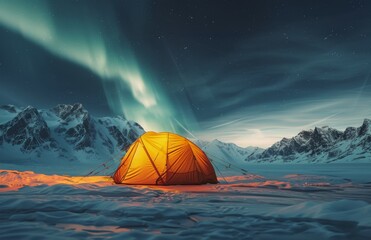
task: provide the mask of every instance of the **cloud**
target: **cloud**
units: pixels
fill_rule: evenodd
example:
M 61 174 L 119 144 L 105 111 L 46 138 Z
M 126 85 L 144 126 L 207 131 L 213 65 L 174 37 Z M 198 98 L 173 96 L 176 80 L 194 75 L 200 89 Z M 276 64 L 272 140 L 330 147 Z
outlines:
M 368 42 L 356 31 L 347 38 L 336 38 L 324 40 L 321 34 L 325 29 L 309 30 L 301 24 L 294 23 L 289 27 L 291 31 L 285 30 L 288 39 L 284 38 L 280 28 L 262 33 L 249 39 L 241 40 L 240 44 L 235 50 L 225 57 L 223 63 L 213 62 L 214 66 L 210 68 L 206 79 L 195 81 L 189 87 L 193 92 L 192 97 L 203 101 L 204 105 L 210 106 L 211 111 L 204 114 L 200 122 L 201 129 L 206 129 L 196 133 L 203 138 L 211 139 L 216 138 L 223 141 L 232 142 L 245 146 L 256 146 L 267 147 L 284 137 L 292 137 L 302 130 L 318 126 L 327 125 L 343 129 L 348 126 L 359 126 L 364 118 L 371 116 L 371 110 L 369 106 L 371 101 L 369 94 L 371 87 L 368 82 L 370 74 L 370 67 L 369 54 L 371 53 Z M 212 98 L 203 96 L 205 87 Z
M 369 56 L 360 51 L 354 53 L 354 48 L 359 48 L 358 45 L 368 46 L 364 39 L 353 39 L 339 42 L 329 41 L 324 41 L 320 35 L 311 33 L 299 33 L 300 26 L 296 26 L 288 40 L 283 38 L 279 29 L 242 41 L 235 51 L 225 57 L 230 64 L 213 63 L 207 80 L 195 81 L 191 87 L 194 97 L 207 101 L 207 97 L 203 96 L 204 88 L 208 88 L 208 95 L 212 95 L 219 109 L 228 112 L 243 105 L 248 106 L 287 100 L 305 98 L 309 96 L 317 97 L 323 94 L 339 95 L 343 89 L 356 88 L 369 72 Z
M 363 96 L 355 108 L 352 93 L 347 96 L 343 96 L 331 99 L 325 98 L 314 101 L 309 99 L 300 101 L 292 102 L 283 108 L 277 109 L 274 105 L 260 110 L 259 107 L 251 107 L 247 110 L 237 110 L 226 117 L 222 117 L 200 123 L 206 130 L 195 133 L 199 138 L 210 140 L 217 138 L 223 141 L 236 143 L 242 146 L 254 146 L 267 147 L 284 137 L 292 137 L 302 130 L 312 129 L 317 126 L 323 126 L 327 125 L 342 130 L 349 126 L 360 126 L 364 118 L 371 117 L 371 110 L 368 105 L 371 101 L 371 96 Z

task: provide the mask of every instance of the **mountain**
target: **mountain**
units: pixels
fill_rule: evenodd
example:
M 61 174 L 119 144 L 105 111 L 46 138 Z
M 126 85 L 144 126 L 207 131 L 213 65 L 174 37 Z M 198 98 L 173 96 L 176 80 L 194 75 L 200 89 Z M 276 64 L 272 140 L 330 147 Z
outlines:
M 94 166 L 112 160 L 117 165 L 131 143 L 144 133 L 143 128 L 137 123 L 127 120 L 122 117 L 94 117 L 80 104 L 60 104 L 52 108 L 39 110 L 33 107 L 19 108 L 12 105 L 6 105 L 0 106 L 0 161 L 1 165 L 8 164 L 24 165 L 26 169 L 32 169 L 32 165 L 41 165 L 50 166 L 52 170 L 57 166 L 68 166 L 72 168 L 80 167 L 84 164 Z M 216 140 L 209 142 L 199 140 L 195 141 L 209 157 L 219 171 L 235 173 L 245 168 L 247 163 L 321 163 L 344 162 L 371 162 L 371 120 L 365 119 L 361 127 L 349 127 L 342 131 L 327 127 L 317 127 L 313 130 L 304 130 L 294 137 L 290 138 L 285 138 L 266 149 L 255 147 L 242 148 L 232 143 L 226 143 Z
M 212 161 L 214 166 L 218 167 L 217 171 L 222 171 L 224 175 L 233 174 L 244 172 L 242 169 L 246 168 L 246 163 L 244 160 L 248 157 L 263 153 L 264 149 L 257 147 L 245 147 L 247 148 L 240 147 L 233 143 L 228 143 L 222 142 L 216 139 L 210 142 L 198 140 L 194 142 L 207 154 L 208 158 Z
M 305 130 L 300 132 L 299 134 L 292 138 L 284 138 L 263 151 L 263 152 L 246 157 L 245 161 L 257 163 L 316 163 L 347 162 L 371 162 L 371 119 L 365 119 L 362 125 L 359 128 L 351 127 L 346 128 L 345 131 L 340 131 L 326 126 L 324 127 L 317 127 L 313 130 Z
M 37 163 L 60 164 L 65 164 L 69 162 L 76 162 L 96 164 L 115 158 L 118 162 L 130 144 L 138 138 L 144 131 L 142 127 L 137 123 L 127 120 L 122 117 L 104 117 L 98 118 L 91 116 L 88 112 L 82 105 L 77 103 L 72 105 L 62 104 L 56 106 L 50 109 L 40 110 L 30 106 L 21 109 L 11 105 L 6 105 L 0 106 L 0 163 L 32 164 Z
M 233 143 L 226 143 L 216 139 L 210 142 L 202 141 L 197 141 L 196 144 L 201 147 L 204 152 L 208 154 L 210 158 L 214 158 L 229 159 L 229 161 L 237 163 L 243 161 L 247 157 L 251 155 L 261 154 L 264 150 L 264 149 L 257 147 L 245 147 L 247 148 L 240 147 Z

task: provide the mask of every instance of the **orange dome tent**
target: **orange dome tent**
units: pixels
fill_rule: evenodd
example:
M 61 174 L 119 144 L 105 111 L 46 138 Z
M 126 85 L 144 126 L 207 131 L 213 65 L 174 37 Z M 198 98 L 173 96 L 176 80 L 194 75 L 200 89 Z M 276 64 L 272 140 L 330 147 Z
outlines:
M 163 133 L 147 132 L 137 139 L 130 147 L 120 164 L 113 177 L 115 183 L 132 184 L 170 185 L 176 185 L 218 183 L 214 169 L 211 163 L 203 151 L 193 143 L 187 139 L 176 134 L 164 132 Z

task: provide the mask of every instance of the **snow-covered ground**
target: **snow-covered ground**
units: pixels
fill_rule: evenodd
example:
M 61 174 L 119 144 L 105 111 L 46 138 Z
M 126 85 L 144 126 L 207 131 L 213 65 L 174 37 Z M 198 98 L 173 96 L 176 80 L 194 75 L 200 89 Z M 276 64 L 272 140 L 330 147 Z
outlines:
M 88 177 L 57 175 L 49 175 L 11 170 L 0 170 L 0 239 L 93 239 L 235 239 L 371 239 L 371 164 L 348 164 L 248 165 L 249 174 L 224 176 L 228 183 L 220 178 L 221 184 L 193 186 L 130 186 L 113 184 L 110 178 L 102 176 Z

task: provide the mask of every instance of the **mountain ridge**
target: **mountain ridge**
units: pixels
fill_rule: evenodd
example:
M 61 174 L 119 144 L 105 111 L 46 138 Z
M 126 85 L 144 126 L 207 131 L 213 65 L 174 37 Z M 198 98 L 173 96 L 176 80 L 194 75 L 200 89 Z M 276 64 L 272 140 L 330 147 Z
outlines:
M 367 161 L 371 161 L 371 120 L 366 118 L 365 118 L 361 126 L 357 128 L 355 127 L 348 127 L 343 131 L 338 130 L 327 126 L 321 127 L 316 127 L 313 129 L 300 131 L 296 136 L 289 138 L 284 138 L 274 144 L 263 151 L 262 153 L 244 158 L 246 162 L 275 162 L 290 163 L 333 162 L 351 162 L 355 160 Z
M 79 103 L 73 104 L 59 104 L 52 108 L 39 110 L 31 106 L 20 108 L 13 105 L 0 105 L 0 162 L 20 162 L 24 159 L 48 162 L 65 160 L 92 163 L 103 162 L 113 158 L 118 162 L 124 154 L 126 150 L 145 130 L 137 123 L 127 120 L 121 116 L 111 117 L 94 117 Z M 371 162 L 371 120 L 366 118 L 360 127 L 348 127 L 342 131 L 327 126 L 301 131 L 295 136 L 288 138 L 284 138 L 265 149 L 257 147 L 241 147 L 233 143 L 226 143 L 216 139 L 210 142 L 198 140 L 194 141 L 208 154 L 210 159 L 222 159 L 230 163 L 239 165 L 246 163 L 320 163 L 343 162 Z
M 13 105 L 0 105 L 0 160 L 6 161 L 12 163 L 26 159 L 49 162 L 53 159 L 72 161 L 91 162 L 103 162 L 117 155 L 123 155 L 127 147 L 141 135 L 145 130 L 137 123 L 127 120 L 120 116 L 114 117 L 94 117 L 79 103 L 73 104 L 60 104 L 52 108 L 38 110 L 32 106 L 28 106 L 24 108 L 18 108 Z

